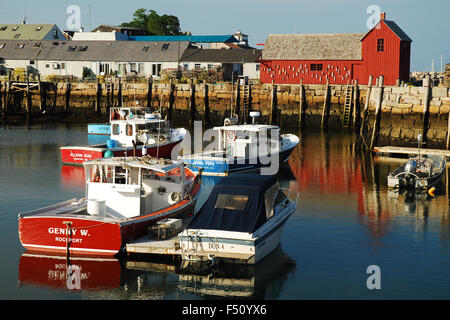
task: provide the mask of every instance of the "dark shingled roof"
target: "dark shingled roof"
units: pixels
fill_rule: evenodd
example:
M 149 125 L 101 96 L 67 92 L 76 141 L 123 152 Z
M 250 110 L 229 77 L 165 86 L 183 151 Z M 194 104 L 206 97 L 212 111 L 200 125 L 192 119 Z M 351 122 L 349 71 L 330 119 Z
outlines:
M 412 42 L 412 40 L 394 21 L 384 20 L 383 21 L 402 41 L 407 41 Z
M 185 62 L 203 62 L 238 63 L 248 63 L 257 62 L 259 59 L 261 54 L 261 50 L 255 49 L 196 49 L 190 48 L 185 51 L 180 60 L 180 61 Z
M 31 60 L 79 61 L 101 61 L 122 62 L 126 61 L 145 62 L 173 62 L 178 60 L 189 45 L 189 42 L 166 43 L 160 42 L 112 41 L 30 41 L 4 40 L 0 40 L 0 57 L 4 59 Z

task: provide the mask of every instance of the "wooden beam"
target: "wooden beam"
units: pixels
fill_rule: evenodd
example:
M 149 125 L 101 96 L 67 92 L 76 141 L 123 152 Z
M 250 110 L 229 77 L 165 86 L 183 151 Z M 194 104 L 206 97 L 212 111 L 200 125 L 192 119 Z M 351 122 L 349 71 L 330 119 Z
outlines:
M 431 75 L 427 74 L 423 82 L 424 93 L 423 106 L 423 118 L 422 135 L 423 139 L 422 141 L 425 145 L 427 141 L 428 126 L 429 120 L 430 93 L 431 90 L 430 85 L 430 76 Z
M 366 92 L 365 104 L 364 107 L 363 114 L 361 122 L 360 132 L 358 141 L 358 145 L 360 145 L 362 140 L 363 140 L 365 144 L 364 136 L 365 134 L 365 130 L 368 114 L 370 102 L 370 98 L 372 87 L 373 75 L 369 76 L 368 84 Z
M 329 94 L 329 84 L 328 79 L 327 79 L 325 91 L 324 102 L 322 113 L 321 126 L 321 128 L 327 128 L 328 124 L 329 105 L 329 98 L 328 100 Z

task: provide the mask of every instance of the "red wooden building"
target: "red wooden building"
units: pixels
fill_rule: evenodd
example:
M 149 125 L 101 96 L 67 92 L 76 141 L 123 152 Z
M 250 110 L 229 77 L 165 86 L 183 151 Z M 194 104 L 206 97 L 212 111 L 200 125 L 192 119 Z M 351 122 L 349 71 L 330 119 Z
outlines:
M 358 84 L 367 84 L 370 75 L 376 77 L 384 75 L 384 85 L 395 85 L 397 78 L 401 81 L 409 81 L 411 43 L 412 41 L 396 23 L 385 19 L 386 15 L 382 13 L 379 22 L 368 32 L 364 34 L 291 34 L 269 35 L 262 54 L 260 69 L 260 79 L 263 83 L 298 84 L 303 79 L 304 84 L 324 84 L 328 80 L 330 84 L 346 84 L 352 80 L 358 80 Z

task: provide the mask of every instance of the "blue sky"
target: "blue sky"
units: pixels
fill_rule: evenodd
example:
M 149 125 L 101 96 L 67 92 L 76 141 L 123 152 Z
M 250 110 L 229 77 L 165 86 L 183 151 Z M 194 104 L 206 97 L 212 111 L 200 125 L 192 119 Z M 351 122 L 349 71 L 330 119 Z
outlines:
M 97 0 L 42 0 L 38 1 L 28 0 L 17 0 L 3 3 L 0 12 L 0 23 L 20 23 L 25 15 L 28 23 L 56 23 L 61 29 L 67 29 L 66 22 L 69 15 L 65 12 L 69 5 L 78 5 L 81 9 L 81 23 L 85 30 L 92 29 L 100 24 L 109 24 L 116 25 L 130 20 L 134 11 L 139 8 L 153 9 L 160 14 L 171 14 L 178 17 L 183 31 L 190 31 L 194 34 L 230 34 L 238 30 L 249 35 L 251 45 L 264 42 L 268 34 L 275 33 L 363 33 L 368 31 L 367 21 L 372 13 L 367 13 L 368 6 L 375 5 L 387 13 L 387 19 L 395 21 L 412 39 L 411 70 L 430 70 L 434 58 L 436 71 L 440 71 L 442 54 L 444 63 L 450 63 L 450 0 L 444 0 L 312 0 L 229 0 L 225 1 L 207 0 L 139 0 L 119 1 Z

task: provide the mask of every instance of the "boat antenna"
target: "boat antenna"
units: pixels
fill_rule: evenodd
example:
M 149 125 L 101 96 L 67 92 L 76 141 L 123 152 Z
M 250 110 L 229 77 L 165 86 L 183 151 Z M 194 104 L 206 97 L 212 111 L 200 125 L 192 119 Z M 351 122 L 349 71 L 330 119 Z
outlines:
M 420 147 L 422 143 L 421 144 L 422 139 L 422 135 L 420 132 L 417 137 L 418 143 L 418 149 L 419 161 L 420 159 Z
M 161 120 L 162 122 L 161 118 L 159 118 L 158 123 L 158 127 L 157 144 L 157 158 L 159 158 L 159 146 L 160 136 Z M 159 112 L 161 116 L 161 102 L 160 104 L 160 110 Z

